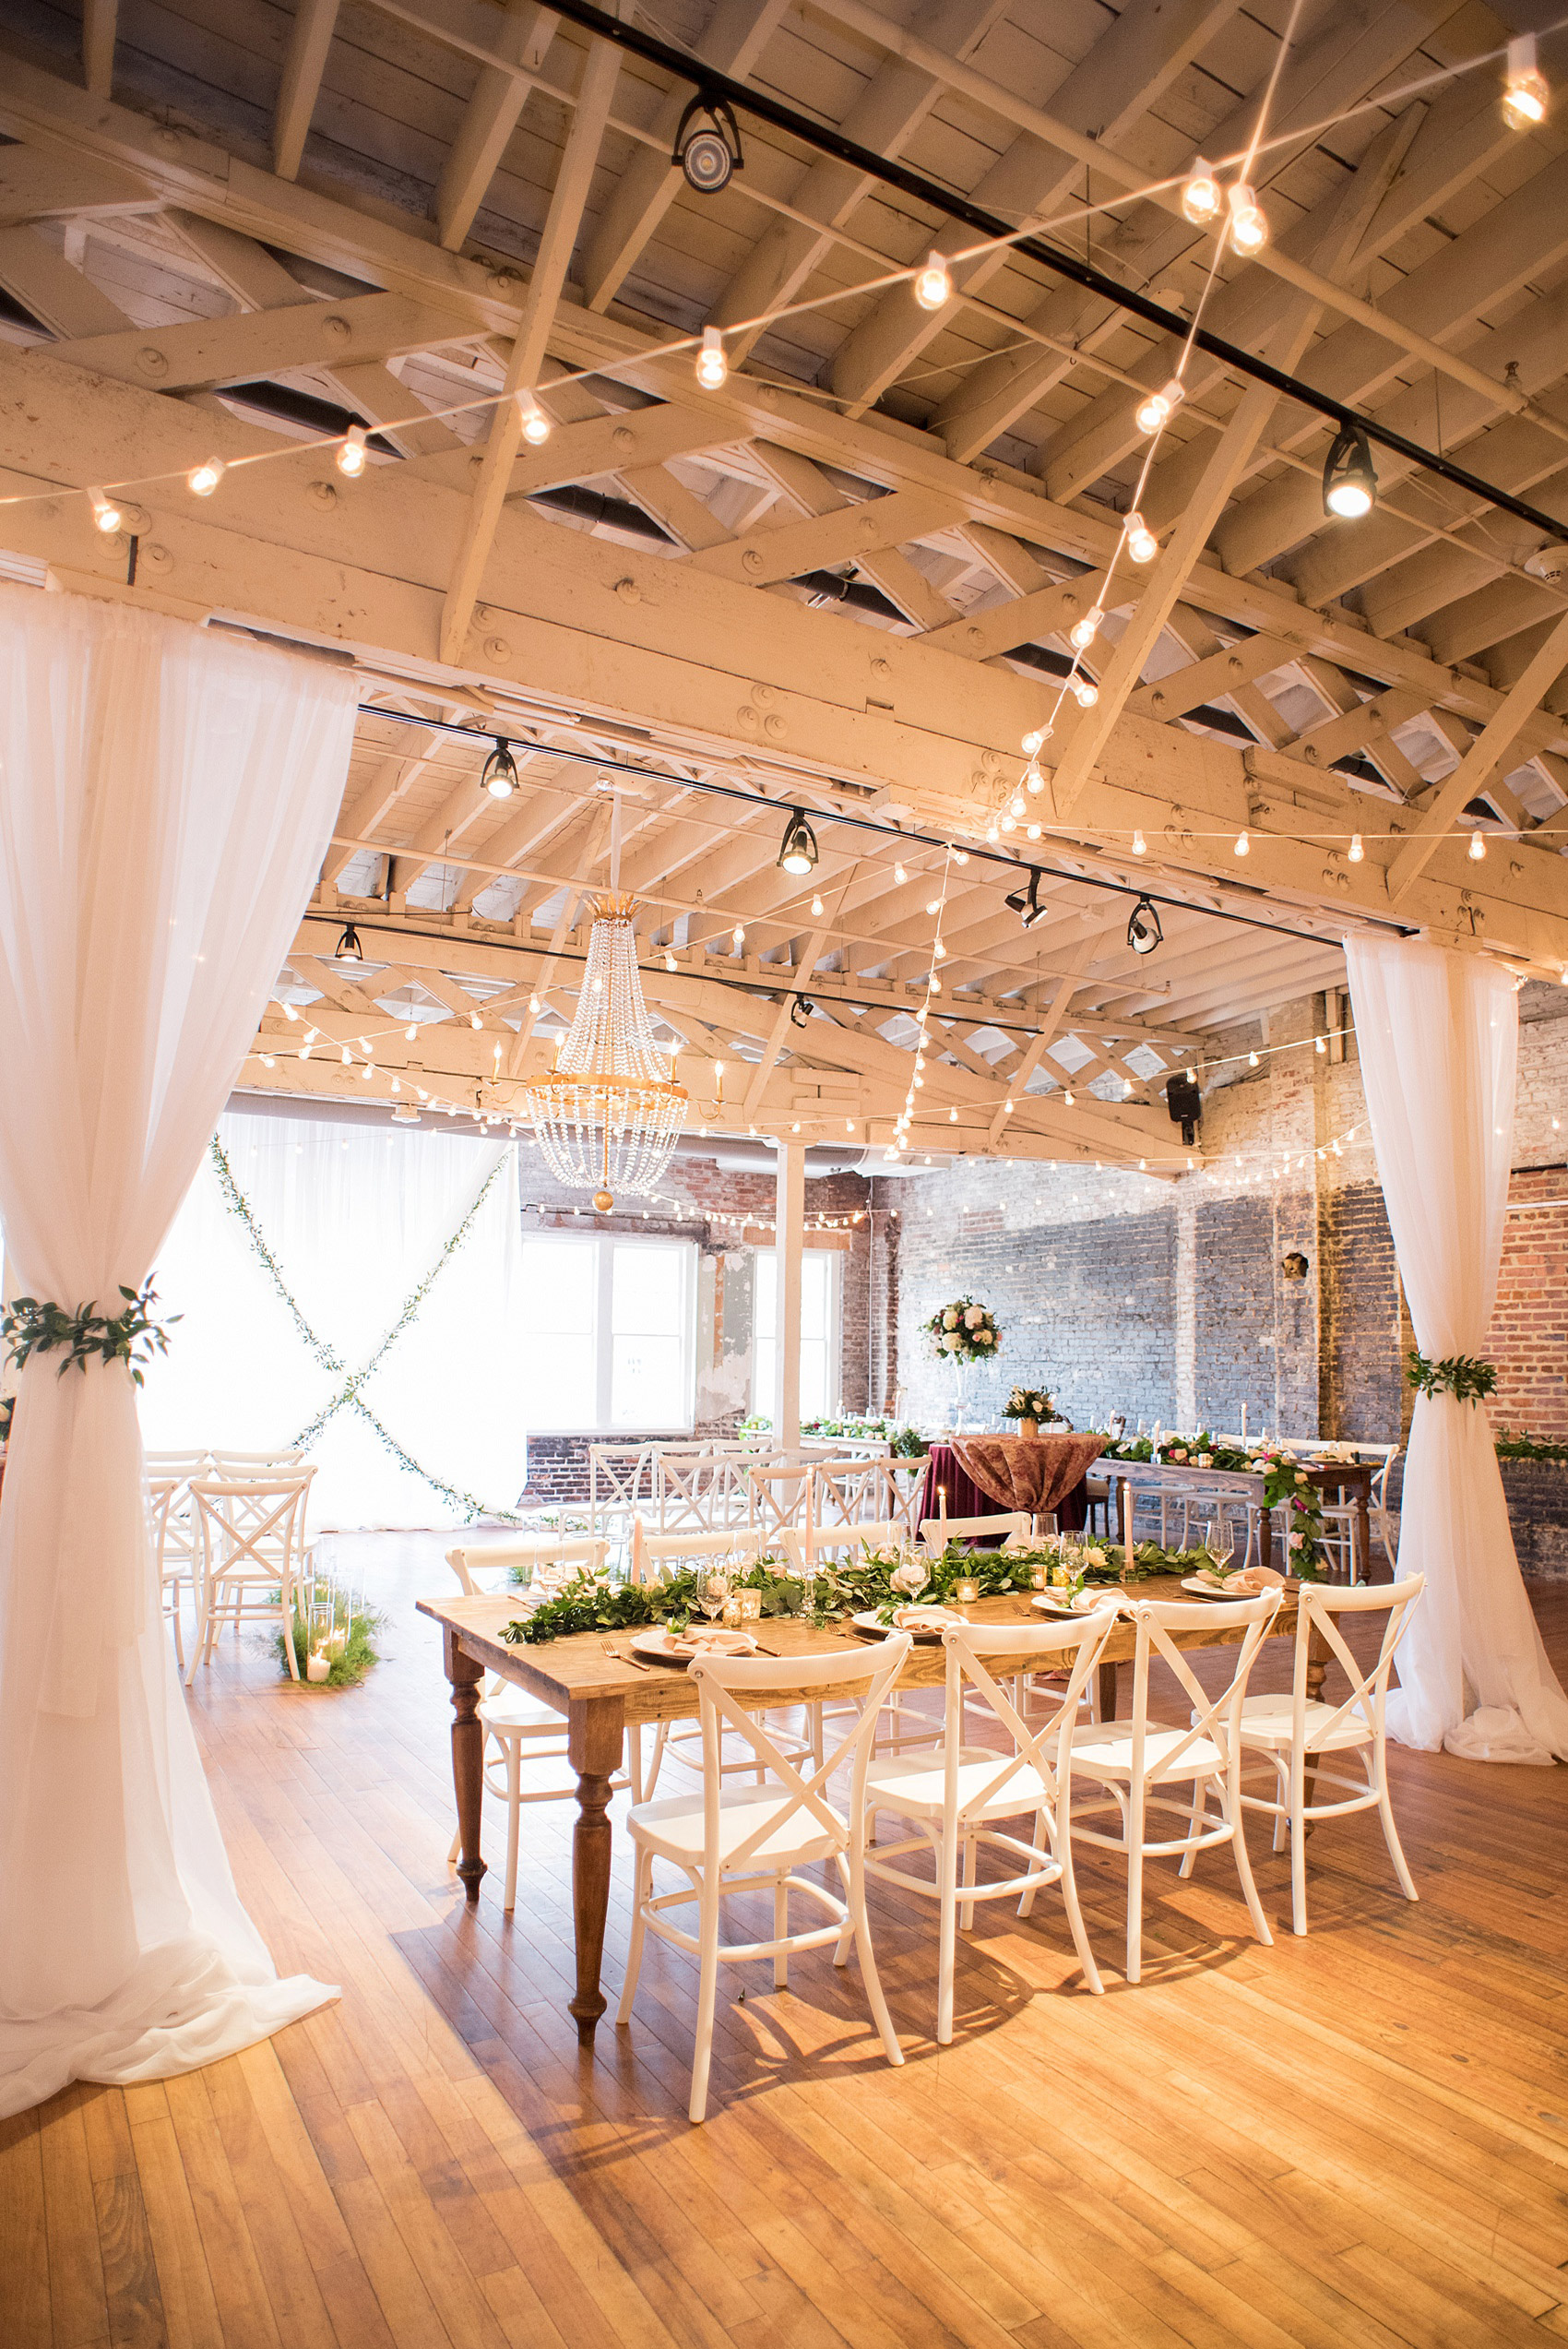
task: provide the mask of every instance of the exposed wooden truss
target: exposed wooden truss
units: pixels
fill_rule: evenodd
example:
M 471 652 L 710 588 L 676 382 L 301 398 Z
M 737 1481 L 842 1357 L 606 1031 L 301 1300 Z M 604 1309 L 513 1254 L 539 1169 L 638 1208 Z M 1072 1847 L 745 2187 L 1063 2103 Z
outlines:
M 137 92 L 186 68 L 94 2 L 83 19 L 83 89 L 18 42 L 0 85 L 0 543 L 61 578 L 352 650 L 365 695 L 423 723 L 368 716 L 296 972 L 333 1061 L 278 1062 L 265 1080 L 315 1090 L 381 999 L 327 984 L 339 910 L 373 906 L 392 973 L 429 978 L 417 1044 L 390 1034 L 375 1063 L 512 1103 L 571 999 L 583 888 L 606 877 L 606 798 L 571 745 L 618 761 L 624 881 L 639 890 L 650 998 L 704 1090 L 726 1053 L 739 1065 L 714 1123 L 885 1141 L 902 1101 L 939 900 L 948 960 L 916 1142 L 1118 1160 L 1173 1156 L 1170 1122 L 1146 1092 L 1211 1030 L 1337 981 L 1344 924 L 1397 922 L 1543 970 L 1568 965 L 1568 586 L 1522 523 L 1381 459 L 1384 500 L 1365 524 L 1324 526 L 1321 419 L 1200 359 L 1142 498 L 1166 543 L 1149 572 L 1110 571 L 1142 445 L 1131 411 L 1177 355 L 1123 312 L 1008 252 L 957 264 L 958 299 L 929 315 L 899 285 L 758 328 L 757 313 L 972 241 L 778 134 L 748 135 L 747 168 L 719 199 L 694 197 L 669 159 L 685 95 L 527 0 L 467 11 L 299 0 L 264 141 L 193 84 L 179 127 L 145 112 Z M 1491 42 L 1489 21 L 1415 0 L 1366 18 L 1323 11 L 1284 66 L 1259 179 L 1275 233 L 1254 263 L 1225 262 L 1208 316 L 1219 330 L 1538 504 L 1568 515 L 1568 158 L 1500 127 L 1489 69 L 1349 116 L 1325 143 L 1314 125 Z M 1189 307 L 1209 251 L 1147 177 L 1245 139 L 1274 40 L 1226 0 L 1126 7 L 1107 28 L 1078 0 L 1011 16 L 992 0 L 933 0 L 907 31 L 854 0 L 727 0 L 694 10 L 696 53 L 1019 218 L 1107 197 L 1096 257 Z M 1045 919 L 1026 934 L 1001 900 L 1020 877 L 983 859 L 1077 618 L 1104 596 L 1097 709 L 1058 716 L 1048 791 L 995 844 L 1042 865 Z M 1140 964 L 1107 881 L 1149 886 L 1168 900 L 1166 949 Z M 500 805 L 478 789 L 488 721 L 529 741 L 520 798 Z M 338 414 L 384 430 L 365 479 L 338 477 L 312 419 Z M 710 320 L 731 329 L 729 382 L 704 393 L 667 341 Z M 776 867 L 781 812 L 799 803 L 819 822 L 822 864 L 803 888 Z M 193 462 L 279 451 L 199 506 L 182 485 Z M 125 483 L 126 533 L 107 542 L 65 489 Z M 473 1016 L 461 979 L 506 973 L 509 1009 Z M 521 442 L 514 391 L 538 396 L 554 425 L 543 447 Z M 1224 910 L 1275 918 L 1277 936 L 1205 919 Z M 907 841 L 912 831 L 967 845 L 968 864 Z

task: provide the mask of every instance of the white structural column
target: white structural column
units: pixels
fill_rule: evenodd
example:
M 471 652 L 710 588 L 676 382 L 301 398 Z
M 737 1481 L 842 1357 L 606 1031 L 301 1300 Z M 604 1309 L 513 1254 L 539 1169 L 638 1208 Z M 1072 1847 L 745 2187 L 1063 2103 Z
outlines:
M 800 1441 L 800 1411 L 802 1311 L 802 1271 L 804 1212 L 804 1147 L 799 1141 L 777 1144 L 775 1387 L 773 1401 L 774 1439 L 778 1446 L 792 1447 Z

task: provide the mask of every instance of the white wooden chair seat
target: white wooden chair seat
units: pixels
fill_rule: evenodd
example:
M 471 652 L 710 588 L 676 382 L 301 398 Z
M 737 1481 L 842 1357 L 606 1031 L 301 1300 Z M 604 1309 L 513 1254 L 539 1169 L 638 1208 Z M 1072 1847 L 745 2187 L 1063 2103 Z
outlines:
M 1015 1771 L 1004 1792 L 984 1800 L 986 1785 L 996 1777 L 998 1757 L 994 1748 L 962 1748 L 957 1764 L 956 1779 L 957 1807 L 969 1818 L 1002 1818 L 1036 1811 L 1046 1802 L 1054 1802 L 1054 1790 L 1030 1767 Z M 875 1760 L 867 1771 L 868 1800 L 918 1818 L 941 1818 L 946 1799 L 945 1771 L 941 1752 Z
M 1289 1747 L 1294 1735 L 1293 1704 L 1289 1691 L 1247 1698 L 1242 1704 L 1240 1731 L 1245 1743 Z M 1339 1716 L 1338 1708 L 1322 1701 L 1308 1700 L 1303 1713 L 1304 1747 L 1308 1753 L 1343 1749 L 1372 1743 L 1373 1733 L 1363 1722 Z
M 1228 1768 L 1226 1753 L 1206 1737 L 1194 1738 L 1186 1729 L 1148 1730 L 1144 1742 L 1144 1773 L 1151 1785 L 1189 1778 L 1219 1774 Z M 1135 1725 L 1132 1720 L 1119 1718 L 1111 1722 L 1081 1724 L 1075 1729 L 1073 1743 L 1073 1771 L 1108 1779 L 1130 1779 L 1134 1768 L 1133 1749 Z
M 795 1866 L 829 1856 L 848 1831 L 848 1822 L 832 1805 L 824 1804 L 839 1833 L 819 1827 L 814 1834 L 810 1818 L 802 1817 L 793 1797 L 767 1785 L 750 1785 L 720 1791 L 716 1850 L 723 1863 L 743 1843 L 748 1846 L 748 1859 L 761 1871 L 778 1858 Z M 654 1853 L 680 1863 L 703 1852 L 706 1830 L 704 1798 L 699 1794 L 636 1805 L 628 1815 L 628 1829 Z M 770 1833 L 764 1829 L 761 1806 L 771 1806 L 778 1823 Z

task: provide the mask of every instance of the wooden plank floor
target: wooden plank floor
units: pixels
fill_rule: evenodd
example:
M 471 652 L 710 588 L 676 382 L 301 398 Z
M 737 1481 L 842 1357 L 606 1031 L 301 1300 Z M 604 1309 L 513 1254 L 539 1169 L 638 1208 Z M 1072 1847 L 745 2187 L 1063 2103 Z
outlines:
M 498 1867 L 468 1914 L 444 1862 L 451 1830 L 445 1691 L 434 1637 L 409 1602 L 446 1579 L 434 1538 L 377 1536 L 370 1579 L 389 1609 L 386 1660 L 361 1692 L 322 1697 L 279 1686 L 259 1633 L 197 1678 L 196 1715 L 240 1888 L 281 1966 L 342 1983 L 341 2003 L 206 2072 L 127 2092 L 79 2087 L 0 2128 L 0 2338 L 5 2349 L 1068 2349 L 1185 2343 L 1477 2349 L 1568 2337 L 1568 1990 L 1562 1890 L 1568 1775 L 1396 1753 L 1396 1806 L 1422 1900 L 1399 1898 L 1375 1827 L 1359 1819 L 1313 1836 L 1310 1938 L 1289 1937 L 1287 1865 L 1252 1842 L 1276 1948 L 1253 1944 L 1228 1860 L 1206 1856 L 1190 1883 L 1153 1871 L 1142 1987 L 1122 1982 L 1123 1879 L 1095 1856 L 1078 1871 L 1108 1996 L 1081 1991 L 1059 1908 L 1046 1898 L 1027 1925 L 999 1902 L 962 1947 L 955 2045 L 933 2045 L 933 1918 L 890 1899 L 874 1910 L 880 1963 L 909 2061 L 885 2066 L 850 1977 L 814 1952 L 777 1996 L 761 1966 L 723 1977 L 710 2122 L 694 2131 L 683 2117 L 694 1975 L 676 1953 L 651 1948 L 634 2025 L 581 2057 L 564 2007 L 570 1970 L 569 1804 L 534 1807 L 515 1919 L 501 1915 Z M 1568 1592 L 1539 1589 L 1537 1607 L 1560 1669 L 1568 1666 Z M 627 1938 L 624 1842 L 605 1967 L 613 1999 Z M 503 1814 L 490 1811 L 486 1848 L 500 1859 Z

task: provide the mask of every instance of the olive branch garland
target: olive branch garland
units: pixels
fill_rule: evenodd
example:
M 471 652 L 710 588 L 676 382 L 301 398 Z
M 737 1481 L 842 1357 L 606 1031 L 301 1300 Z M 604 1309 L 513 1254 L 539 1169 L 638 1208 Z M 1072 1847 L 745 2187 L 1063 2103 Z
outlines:
M 463 1219 L 365 1363 L 348 1376 L 315 1418 L 293 1439 L 291 1449 L 306 1450 L 333 1417 L 345 1407 L 357 1411 L 397 1461 L 471 1519 L 490 1515 L 510 1523 L 521 1522 L 516 1511 L 493 1508 L 466 1490 L 455 1487 L 417 1462 L 386 1427 L 359 1392 L 395 1341 L 414 1322 L 433 1285 L 466 1238 L 505 1163 L 504 1155 L 492 1169 Z M 316 1334 L 290 1289 L 249 1202 L 237 1181 L 216 1134 L 208 1146 L 226 1204 L 241 1222 L 252 1247 L 293 1320 L 303 1341 L 320 1365 L 335 1373 L 346 1370 L 345 1359 Z
M 1485 1358 L 1456 1355 L 1434 1361 L 1425 1357 L 1418 1348 L 1411 1348 L 1407 1357 L 1408 1381 L 1421 1394 L 1431 1398 L 1443 1391 L 1451 1392 L 1458 1401 L 1477 1402 L 1496 1391 L 1497 1373 L 1495 1365 Z

